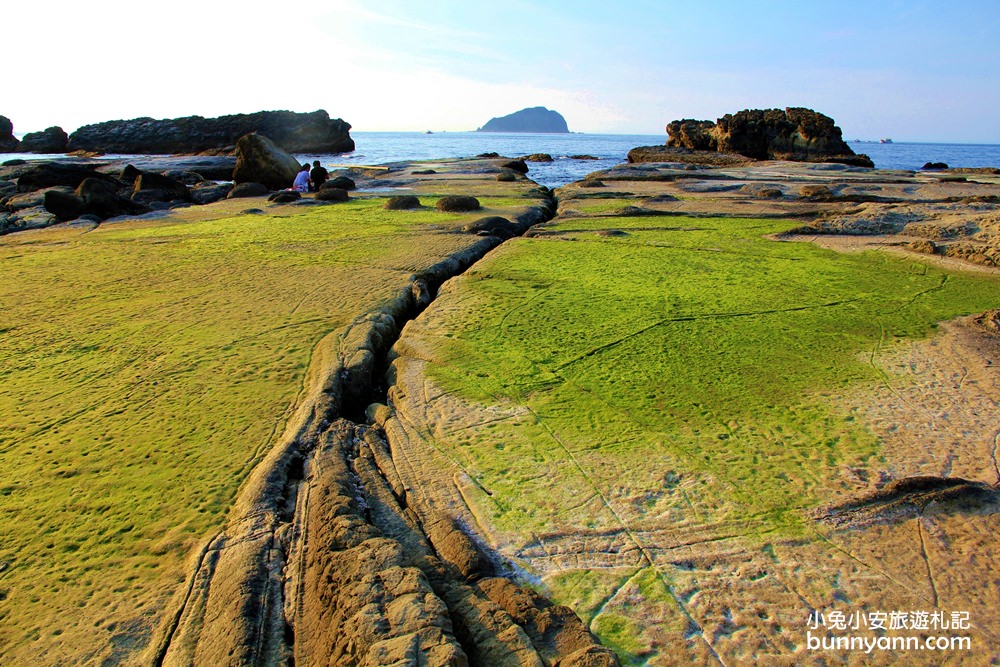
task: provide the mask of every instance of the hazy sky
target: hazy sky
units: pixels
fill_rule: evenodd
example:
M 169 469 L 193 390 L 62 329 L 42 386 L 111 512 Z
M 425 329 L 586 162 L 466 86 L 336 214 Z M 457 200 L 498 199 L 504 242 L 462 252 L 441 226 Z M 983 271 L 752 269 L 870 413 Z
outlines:
M 0 100 L 0 113 L 13 121 L 16 134 L 58 125 L 69 131 L 84 124 L 119 118 L 209 116 L 273 109 L 311 111 L 321 108 L 350 122 L 356 130 L 472 130 L 494 117 L 530 106 L 545 106 L 563 113 L 572 132 L 664 134 L 664 124 L 677 118 L 714 118 L 746 108 L 807 106 L 835 118 L 848 138 L 1000 144 L 1000 0 L 945 0 L 653 1 L 303 0 L 282 3 L 254 0 L 177 0 L 155 3 L 111 0 L 3 0 L 3 43 L 8 65 Z

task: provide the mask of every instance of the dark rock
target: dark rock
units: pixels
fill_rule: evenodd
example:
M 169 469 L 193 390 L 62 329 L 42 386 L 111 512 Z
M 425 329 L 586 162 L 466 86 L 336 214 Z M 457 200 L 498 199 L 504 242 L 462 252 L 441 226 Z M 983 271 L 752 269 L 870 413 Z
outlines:
M 519 174 L 513 170 L 509 169 L 501 169 L 500 173 L 497 176 L 497 182 L 514 182 L 518 180 Z
M 480 202 L 475 197 L 460 195 L 448 195 L 438 200 L 436 207 L 439 211 L 452 212 L 465 212 L 479 210 L 481 207 Z
M 509 220 L 505 218 L 497 216 L 488 216 L 467 224 L 461 228 L 463 232 L 494 236 L 505 239 L 509 239 L 516 235 L 516 226 Z
M 411 195 L 391 196 L 385 203 L 384 208 L 388 210 L 408 210 L 422 207 L 418 197 Z
M 127 164 L 121 171 L 119 178 L 122 182 L 134 184 L 136 180 L 143 172 L 131 164 Z
M 522 174 L 528 173 L 529 169 L 524 159 L 518 159 L 505 162 L 500 165 L 500 169 L 509 169 Z
M 591 188 L 606 187 L 605 183 L 598 179 L 585 179 L 579 183 L 579 186 L 585 188 Z
M 321 201 L 349 201 L 349 196 L 347 190 L 341 188 L 331 187 L 324 187 L 315 195 L 315 199 Z
M 75 164 L 64 164 L 52 162 L 48 162 L 37 165 L 21 175 L 18 180 L 18 188 L 21 192 L 56 186 L 78 187 L 86 179 L 92 179 L 104 182 L 115 188 L 121 184 L 117 179 L 92 169 Z
M 415 175 L 432 175 L 438 173 L 433 169 L 424 169 L 422 170 L 418 170 L 411 172 Z
M 285 151 L 264 135 L 253 133 L 241 137 L 237 142 L 237 160 L 232 179 L 238 184 L 249 182 L 260 183 L 273 190 L 290 187 L 301 167 L 298 160 Z
M 500 154 L 493 152 L 485 152 L 480 154 L 475 157 L 482 158 L 501 158 Z
M 279 203 L 289 203 L 297 201 L 302 198 L 299 192 L 292 190 L 282 190 L 284 191 L 277 192 L 268 197 L 268 202 Z
M 320 190 L 328 188 L 335 188 L 345 190 L 353 190 L 357 188 L 354 180 L 346 176 L 341 175 L 333 178 L 327 181 L 321 186 Z
M 534 133 L 569 133 L 568 127 L 564 118 L 558 112 L 542 107 L 525 108 L 503 117 L 493 118 L 476 131 L 485 132 L 511 132 Z
M 211 203 L 225 199 L 234 188 L 233 184 L 225 183 L 201 182 L 190 189 L 191 201 L 196 204 L 202 205 Z
M 0 153 L 9 153 L 18 152 L 20 143 L 13 135 L 13 126 L 11 121 L 4 116 L 0 116 Z
M 151 118 L 112 121 L 81 127 L 69 137 L 69 150 L 101 151 L 106 153 L 149 154 L 197 153 L 212 149 L 227 148 L 237 143 L 240 137 L 253 133 L 263 134 L 287 151 L 305 153 L 336 153 L 354 150 L 354 143 L 349 134 L 350 125 L 339 119 L 330 119 L 326 111 L 319 110 L 311 113 L 296 113 L 288 111 L 264 111 L 251 114 L 240 114 L 211 118 L 196 116 L 167 120 L 155 120 Z
M 265 212 L 264 210 L 257 208 L 248 208 L 250 209 L 245 209 L 240 213 L 250 215 L 255 215 L 264 214 Z
M 921 168 L 921 170 L 943 170 L 949 168 L 947 164 L 942 162 L 926 162 Z
M 237 183 L 227 195 L 227 198 L 258 197 L 268 195 L 272 189 L 260 183 L 252 182 Z
M 26 160 L 20 158 L 16 158 L 2 162 L 2 166 L 6 167 L 19 166 L 27 164 Z
M 140 174 L 135 181 L 132 196 L 132 200 L 148 203 L 152 201 L 190 201 L 191 195 L 186 185 L 168 176 L 150 172 L 145 172 Z
M 98 178 L 86 178 L 80 183 L 75 192 L 76 196 L 82 199 L 85 205 L 85 213 L 91 213 L 105 219 L 121 215 L 135 215 L 149 212 L 150 208 L 119 195 L 118 190 L 114 183 Z
M 64 130 L 60 127 L 55 126 L 48 128 L 41 132 L 27 133 L 21 141 L 20 150 L 24 152 L 50 154 L 65 153 L 68 146 L 68 136 Z
M 570 158 L 577 160 L 599 160 L 600 158 L 591 155 L 585 154 L 578 155 L 571 155 Z
M 766 160 L 771 159 L 816 162 L 832 162 L 872 168 L 874 163 L 867 156 L 857 155 L 843 139 L 841 130 L 831 118 L 809 109 L 790 107 L 785 109 L 747 110 L 725 115 L 716 122 L 685 119 L 667 124 L 668 139 L 667 146 L 739 154 L 753 159 Z
M 187 186 L 193 186 L 204 182 L 206 179 L 200 173 L 180 169 L 171 170 L 164 173 L 164 176 L 171 178 Z M 228 178 L 222 180 L 229 180 Z
M 522 157 L 521 160 L 528 162 L 552 162 L 553 159 L 551 155 L 546 153 L 535 153 Z

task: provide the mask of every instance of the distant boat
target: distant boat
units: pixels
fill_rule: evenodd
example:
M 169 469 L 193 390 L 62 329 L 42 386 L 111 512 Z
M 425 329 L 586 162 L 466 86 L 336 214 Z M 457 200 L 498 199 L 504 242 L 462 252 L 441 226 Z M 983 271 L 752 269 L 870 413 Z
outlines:
M 892 139 L 890 138 L 884 138 L 879 140 L 879 143 L 884 144 L 889 144 L 893 143 Z

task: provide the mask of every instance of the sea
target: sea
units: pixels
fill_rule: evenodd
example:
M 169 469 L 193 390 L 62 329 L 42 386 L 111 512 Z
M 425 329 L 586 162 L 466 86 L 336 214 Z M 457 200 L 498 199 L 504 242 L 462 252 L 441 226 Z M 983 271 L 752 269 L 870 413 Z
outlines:
M 635 147 L 664 144 L 667 135 L 586 134 L 533 134 L 466 132 L 352 132 L 357 150 L 343 155 L 303 154 L 295 156 L 304 162 L 318 160 L 334 168 L 341 166 L 382 165 L 389 163 L 476 156 L 485 153 L 497 153 L 504 156 L 516 157 L 545 152 L 553 157 L 553 162 L 530 162 L 528 176 L 542 185 L 557 187 L 584 178 L 587 174 L 625 162 L 628 151 Z M 919 170 L 926 162 L 942 162 L 952 167 L 1000 167 L 1000 145 L 895 142 L 894 143 L 848 142 L 855 152 L 868 154 L 878 169 Z M 29 159 L 65 157 L 25 154 L 0 155 L 2 161 L 19 157 Z M 580 159 L 573 156 L 589 156 L 597 159 Z

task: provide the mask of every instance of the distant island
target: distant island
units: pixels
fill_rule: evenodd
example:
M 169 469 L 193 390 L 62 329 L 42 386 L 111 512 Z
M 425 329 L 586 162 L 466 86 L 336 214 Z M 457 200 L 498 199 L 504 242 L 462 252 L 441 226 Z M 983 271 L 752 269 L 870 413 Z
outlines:
M 535 133 L 570 133 L 567 124 L 562 115 L 555 111 L 542 107 L 534 107 L 520 110 L 506 116 L 493 118 L 482 127 L 477 129 L 478 132 L 512 132 Z

